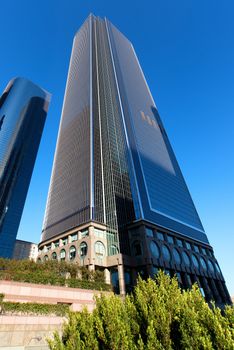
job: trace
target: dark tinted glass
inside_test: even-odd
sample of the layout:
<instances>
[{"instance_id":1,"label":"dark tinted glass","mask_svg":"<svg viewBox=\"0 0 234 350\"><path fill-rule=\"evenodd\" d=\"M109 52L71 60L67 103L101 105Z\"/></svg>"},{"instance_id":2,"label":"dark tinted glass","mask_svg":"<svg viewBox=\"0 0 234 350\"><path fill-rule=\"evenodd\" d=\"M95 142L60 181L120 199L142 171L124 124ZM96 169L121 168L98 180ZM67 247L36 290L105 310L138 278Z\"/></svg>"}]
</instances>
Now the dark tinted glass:
<instances>
[{"instance_id":1,"label":"dark tinted glass","mask_svg":"<svg viewBox=\"0 0 234 350\"><path fill-rule=\"evenodd\" d=\"M174 238L172 236L168 235L167 237L168 243L173 244L174 244Z\"/></svg>"},{"instance_id":2,"label":"dark tinted glass","mask_svg":"<svg viewBox=\"0 0 234 350\"><path fill-rule=\"evenodd\" d=\"M200 261L202 266L204 270L207 270L207 265L205 259L202 257L200 257Z\"/></svg>"},{"instance_id":3,"label":"dark tinted glass","mask_svg":"<svg viewBox=\"0 0 234 350\"><path fill-rule=\"evenodd\" d=\"M183 243L182 240L178 239L175 241L177 241L177 245L180 247L183 247Z\"/></svg>"},{"instance_id":4,"label":"dark tinted glass","mask_svg":"<svg viewBox=\"0 0 234 350\"><path fill-rule=\"evenodd\" d=\"M157 242L151 241L150 244L150 249L153 256L153 257L158 258L159 258L160 254L158 246L156 243Z\"/></svg>"},{"instance_id":5,"label":"dark tinted glass","mask_svg":"<svg viewBox=\"0 0 234 350\"><path fill-rule=\"evenodd\" d=\"M190 259L187 253L186 252L182 252L183 262L184 260L185 265L190 266Z\"/></svg>"},{"instance_id":6,"label":"dark tinted glass","mask_svg":"<svg viewBox=\"0 0 234 350\"><path fill-rule=\"evenodd\" d=\"M180 254L177 249L174 248L172 252L173 252L173 256L176 263L179 264L181 263L181 258Z\"/></svg>"},{"instance_id":7,"label":"dark tinted glass","mask_svg":"<svg viewBox=\"0 0 234 350\"><path fill-rule=\"evenodd\" d=\"M16 78L10 82L10 88L8 87L5 94L1 99L0 108L0 257L12 257L15 240L23 209L30 180L44 125L48 107L49 99L49 95L31 82L22 78Z\"/></svg>"},{"instance_id":8,"label":"dark tinted glass","mask_svg":"<svg viewBox=\"0 0 234 350\"><path fill-rule=\"evenodd\" d=\"M147 228L146 226L146 235L149 237L153 237L154 235L154 233L152 229L151 228Z\"/></svg>"},{"instance_id":9,"label":"dark tinted glass","mask_svg":"<svg viewBox=\"0 0 234 350\"><path fill-rule=\"evenodd\" d=\"M198 259L193 253L192 255L192 261L193 263L196 268L199 268L199 264Z\"/></svg>"},{"instance_id":10,"label":"dark tinted glass","mask_svg":"<svg viewBox=\"0 0 234 350\"><path fill-rule=\"evenodd\" d=\"M167 246L163 245L162 248L162 253L163 257L166 261L170 261L171 259L171 254Z\"/></svg>"},{"instance_id":11,"label":"dark tinted glass","mask_svg":"<svg viewBox=\"0 0 234 350\"><path fill-rule=\"evenodd\" d=\"M157 237L158 239L163 241L164 239L164 234L163 233L158 231L157 233Z\"/></svg>"}]
</instances>

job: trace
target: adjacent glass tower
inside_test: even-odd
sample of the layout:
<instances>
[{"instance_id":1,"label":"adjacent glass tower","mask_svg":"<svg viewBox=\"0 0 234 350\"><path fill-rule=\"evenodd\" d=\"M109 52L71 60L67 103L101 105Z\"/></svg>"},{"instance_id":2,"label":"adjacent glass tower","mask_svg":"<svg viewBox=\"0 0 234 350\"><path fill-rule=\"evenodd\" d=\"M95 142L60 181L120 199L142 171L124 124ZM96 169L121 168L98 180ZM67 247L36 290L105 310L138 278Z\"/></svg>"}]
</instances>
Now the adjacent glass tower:
<instances>
[{"instance_id":1,"label":"adjacent glass tower","mask_svg":"<svg viewBox=\"0 0 234 350\"><path fill-rule=\"evenodd\" d=\"M92 268L104 268L107 276L121 293L132 286L138 272L144 276L152 275L161 267L172 275L176 273L182 286L189 287L195 280L199 283L201 290L208 299L214 299L220 303L229 301L229 297L223 278L177 162L133 47L127 38L122 34L107 20L90 15L75 36L73 46L65 94L60 127L55 156L40 247L40 259L62 259L75 260Z\"/></svg>"},{"instance_id":2,"label":"adjacent glass tower","mask_svg":"<svg viewBox=\"0 0 234 350\"><path fill-rule=\"evenodd\" d=\"M10 81L0 99L0 257L12 258L17 233L28 189L36 157L47 113L50 96L49 94L31 82L23 78L17 78Z\"/></svg>"}]
</instances>

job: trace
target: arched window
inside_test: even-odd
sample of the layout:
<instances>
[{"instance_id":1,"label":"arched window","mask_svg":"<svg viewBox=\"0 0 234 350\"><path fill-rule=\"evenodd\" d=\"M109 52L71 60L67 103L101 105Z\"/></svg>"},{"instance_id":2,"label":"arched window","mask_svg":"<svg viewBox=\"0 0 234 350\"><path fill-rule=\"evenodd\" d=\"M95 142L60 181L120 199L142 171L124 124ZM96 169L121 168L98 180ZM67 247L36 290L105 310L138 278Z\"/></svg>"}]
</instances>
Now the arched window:
<instances>
[{"instance_id":1,"label":"arched window","mask_svg":"<svg viewBox=\"0 0 234 350\"><path fill-rule=\"evenodd\" d=\"M56 260L57 259L57 255L56 252L53 252L52 255L52 260Z\"/></svg>"},{"instance_id":2,"label":"arched window","mask_svg":"<svg viewBox=\"0 0 234 350\"><path fill-rule=\"evenodd\" d=\"M87 253L88 247L86 242L82 242L80 245L80 257L83 258L87 255Z\"/></svg>"},{"instance_id":3,"label":"arched window","mask_svg":"<svg viewBox=\"0 0 234 350\"><path fill-rule=\"evenodd\" d=\"M214 266L211 260L208 260L208 266L211 272L214 273Z\"/></svg>"},{"instance_id":4,"label":"arched window","mask_svg":"<svg viewBox=\"0 0 234 350\"><path fill-rule=\"evenodd\" d=\"M206 270L207 270L207 265L205 259L202 257L200 257L200 262L202 266L203 269Z\"/></svg>"},{"instance_id":5,"label":"arched window","mask_svg":"<svg viewBox=\"0 0 234 350\"><path fill-rule=\"evenodd\" d=\"M196 268L199 268L199 262L197 258L193 253L192 255L192 261L193 263Z\"/></svg>"},{"instance_id":6,"label":"arched window","mask_svg":"<svg viewBox=\"0 0 234 350\"><path fill-rule=\"evenodd\" d=\"M171 255L170 251L166 245L163 245L162 248L162 254L164 259L169 262L171 259Z\"/></svg>"},{"instance_id":7,"label":"arched window","mask_svg":"<svg viewBox=\"0 0 234 350\"><path fill-rule=\"evenodd\" d=\"M220 275L221 273L221 271L217 263L215 261L215 266L216 270Z\"/></svg>"},{"instance_id":8,"label":"arched window","mask_svg":"<svg viewBox=\"0 0 234 350\"><path fill-rule=\"evenodd\" d=\"M95 253L98 258L102 259L105 255L105 247L103 243L99 241L98 240L95 244Z\"/></svg>"},{"instance_id":9,"label":"arched window","mask_svg":"<svg viewBox=\"0 0 234 350\"><path fill-rule=\"evenodd\" d=\"M48 261L48 255L45 255L44 257L44 261Z\"/></svg>"},{"instance_id":10,"label":"arched window","mask_svg":"<svg viewBox=\"0 0 234 350\"><path fill-rule=\"evenodd\" d=\"M158 245L155 243L157 242L151 241L150 245L150 249L151 253L153 256L153 257L158 259L160 255L160 253Z\"/></svg>"},{"instance_id":11,"label":"arched window","mask_svg":"<svg viewBox=\"0 0 234 350\"><path fill-rule=\"evenodd\" d=\"M39 257L37 260L38 264L39 263L41 262L41 258Z\"/></svg>"},{"instance_id":12,"label":"arched window","mask_svg":"<svg viewBox=\"0 0 234 350\"><path fill-rule=\"evenodd\" d=\"M66 253L65 249L62 249L60 252L60 260L63 261L66 259Z\"/></svg>"},{"instance_id":13,"label":"arched window","mask_svg":"<svg viewBox=\"0 0 234 350\"><path fill-rule=\"evenodd\" d=\"M76 256L76 250L75 246L71 246L69 250L69 258L70 260L74 260Z\"/></svg>"},{"instance_id":14,"label":"arched window","mask_svg":"<svg viewBox=\"0 0 234 350\"><path fill-rule=\"evenodd\" d=\"M185 265L190 266L190 259L187 253L186 252L182 252L183 262L184 260Z\"/></svg>"},{"instance_id":15,"label":"arched window","mask_svg":"<svg viewBox=\"0 0 234 350\"><path fill-rule=\"evenodd\" d=\"M173 249L172 253L173 251L173 256L176 263L177 264L181 264L181 259L182 261L181 256L179 252L176 248L173 248Z\"/></svg>"}]
</instances>

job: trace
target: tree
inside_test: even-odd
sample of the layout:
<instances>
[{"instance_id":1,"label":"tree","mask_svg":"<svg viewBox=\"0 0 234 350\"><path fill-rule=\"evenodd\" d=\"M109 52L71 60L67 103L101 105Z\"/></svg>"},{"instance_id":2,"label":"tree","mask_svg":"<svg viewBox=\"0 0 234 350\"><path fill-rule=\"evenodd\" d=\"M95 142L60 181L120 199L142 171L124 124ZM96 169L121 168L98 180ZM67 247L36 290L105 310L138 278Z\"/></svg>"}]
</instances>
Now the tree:
<instances>
[{"instance_id":1,"label":"tree","mask_svg":"<svg viewBox=\"0 0 234 350\"><path fill-rule=\"evenodd\" d=\"M213 304L208 305L202 296L197 285L193 286L191 290L180 290L177 280L159 272L155 280L149 279L145 281L140 278L132 294L127 296L123 301L118 295L96 297L96 309L90 314L85 308L82 312L70 313L68 321L64 326L62 336L55 332L53 340L48 341L51 350L139 350L183 350L222 349L229 350L234 349L234 310L233 306L227 306L223 312Z\"/></svg>"}]
</instances>

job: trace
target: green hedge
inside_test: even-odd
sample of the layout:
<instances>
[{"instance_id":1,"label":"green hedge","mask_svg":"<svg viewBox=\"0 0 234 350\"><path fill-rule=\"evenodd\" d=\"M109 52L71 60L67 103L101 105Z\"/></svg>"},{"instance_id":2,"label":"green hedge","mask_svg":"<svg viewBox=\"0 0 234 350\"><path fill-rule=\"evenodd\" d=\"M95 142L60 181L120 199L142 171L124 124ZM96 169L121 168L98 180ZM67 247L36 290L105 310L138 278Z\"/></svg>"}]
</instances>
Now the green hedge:
<instances>
[{"instance_id":1,"label":"green hedge","mask_svg":"<svg viewBox=\"0 0 234 350\"><path fill-rule=\"evenodd\" d=\"M102 290L106 291L111 290L111 286L106 284L103 271L89 271L86 267L82 267L75 263L71 263L63 261L48 261L40 263L28 260L13 260L0 258L0 280L8 280L48 285L66 286L74 288L79 288L95 290Z\"/></svg>"},{"instance_id":2,"label":"green hedge","mask_svg":"<svg viewBox=\"0 0 234 350\"><path fill-rule=\"evenodd\" d=\"M29 303L5 302L2 303L3 312L6 313L18 314L17 313L28 315L48 315L65 316L68 314L69 310L69 305L63 304L49 304Z\"/></svg>"},{"instance_id":3,"label":"green hedge","mask_svg":"<svg viewBox=\"0 0 234 350\"><path fill-rule=\"evenodd\" d=\"M109 285L100 281L94 281L84 280L72 278L66 279L63 277L59 277L48 274L46 275L23 273L18 273L12 274L8 272L2 273L1 271L0 276L0 280L9 280L23 282L39 284L48 285L61 286L65 286L72 288L77 288L93 290L111 291L112 289L111 285Z\"/></svg>"},{"instance_id":4,"label":"green hedge","mask_svg":"<svg viewBox=\"0 0 234 350\"><path fill-rule=\"evenodd\" d=\"M8 280L25 282L30 283L43 284L47 284L63 286L65 285L65 278L61 276L57 276L53 273L48 272L44 273L36 272L32 272L24 271L26 272L19 271L21 272L15 271L16 272L8 271L1 271L0 274L0 279L3 280Z\"/></svg>"},{"instance_id":5,"label":"green hedge","mask_svg":"<svg viewBox=\"0 0 234 350\"><path fill-rule=\"evenodd\" d=\"M98 281L95 282L91 281L75 279L69 279L66 281L66 285L69 287L74 288L78 288L96 290L105 291L109 291L111 290L111 286L102 282Z\"/></svg>"}]
</instances>

